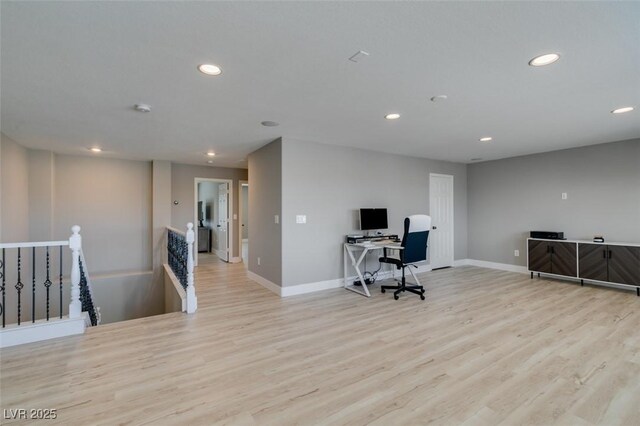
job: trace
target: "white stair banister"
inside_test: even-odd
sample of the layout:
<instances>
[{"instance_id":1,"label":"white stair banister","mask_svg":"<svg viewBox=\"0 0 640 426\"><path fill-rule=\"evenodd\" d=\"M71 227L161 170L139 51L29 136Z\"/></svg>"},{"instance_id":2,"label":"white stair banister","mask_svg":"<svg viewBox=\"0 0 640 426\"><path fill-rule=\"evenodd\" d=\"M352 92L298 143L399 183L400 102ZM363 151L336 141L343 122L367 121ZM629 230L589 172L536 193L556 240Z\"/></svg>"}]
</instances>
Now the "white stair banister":
<instances>
[{"instance_id":1,"label":"white stair banister","mask_svg":"<svg viewBox=\"0 0 640 426\"><path fill-rule=\"evenodd\" d=\"M194 280L194 258L193 249L195 238L195 234L193 228L193 223L188 223L187 226L186 239L188 251L187 254L187 286L186 290L187 302L187 313L194 313L197 309L197 298L195 293Z\"/></svg>"},{"instance_id":2,"label":"white stair banister","mask_svg":"<svg viewBox=\"0 0 640 426\"><path fill-rule=\"evenodd\" d=\"M69 306L69 318L72 319L82 318L82 307L80 299L80 261L81 237L79 233L81 229L77 224L71 228L73 233L69 239L69 245L72 252L72 264L70 282L71 280L71 300Z\"/></svg>"}]
</instances>

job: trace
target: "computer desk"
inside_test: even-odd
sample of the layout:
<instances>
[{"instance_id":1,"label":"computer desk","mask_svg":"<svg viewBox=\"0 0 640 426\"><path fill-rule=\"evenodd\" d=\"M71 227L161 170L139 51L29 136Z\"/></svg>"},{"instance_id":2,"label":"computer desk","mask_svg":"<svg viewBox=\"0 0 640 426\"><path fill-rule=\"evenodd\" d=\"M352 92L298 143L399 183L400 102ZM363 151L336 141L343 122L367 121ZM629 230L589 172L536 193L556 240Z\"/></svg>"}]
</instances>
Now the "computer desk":
<instances>
[{"instance_id":1,"label":"computer desk","mask_svg":"<svg viewBox=\"0 0 640 426\"><path fill-rule=\"evenodd\" d=\"M370 292L363 276L363 272L359 269L362 262L366 257L367 253L378 250L382 250L385 248L393 250L402 250L401 244L390 240L384 240L380 241L363 243L345 243L344 246L344 288L367 297L371 296ZM361 284L361 289L353 285L355 279L351 279L348 275L349 264L353 267Z\"/></svg>"}]
</instances>

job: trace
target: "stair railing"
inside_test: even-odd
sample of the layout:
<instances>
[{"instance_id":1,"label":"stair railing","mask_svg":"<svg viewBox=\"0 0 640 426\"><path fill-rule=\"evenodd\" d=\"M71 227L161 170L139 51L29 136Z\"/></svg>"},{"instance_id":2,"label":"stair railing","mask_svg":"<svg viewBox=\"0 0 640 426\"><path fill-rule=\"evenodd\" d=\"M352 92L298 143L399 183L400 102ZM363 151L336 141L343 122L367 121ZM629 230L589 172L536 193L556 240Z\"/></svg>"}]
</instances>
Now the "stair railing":
<instances>
[{"instance_id":1,"label":"stair railing","mask_svg":"<svg viewBox=\"0 0 640 426\"><path fill-rule=\"evenodd\" d=\"M68 246L71 250L70 301L68 308L68 319L80 319L84 312L88 312L92 326L100 323L99 308L94 308L92 291L82 251L82 243L80 233L80 226L72 226L72 236L66 241L26 242L0 244L0 312L3 330L15 318L15 326L31 324L43 320L47 322L63 318L63 273L64 247ZM7 297L11 287L15 290L15 310L8 317ZM15 254L15 270L7 265L9 254ZM46 292L44 306L39 306L36 301L42 291ZM30 299L30 314L25 321L28 312L24 311L22 304ZM51 307L57 301L57 309ZM36 313L41 308L42 314ZM84 290L85 296L81 299Z\"/></svg>"},{"instance_id":2,"label":"stair railing","mask_svg":"<svg viewBox=\"0 0 640 426\"><path fill-rule=\"evenodd\" d=\"M188 223L186 232L171 227L167 227L167 246L168 262L169 266L185 291L186 293L186 309L187 313L194 313L197 309L197 299L195 291L194 276L194 257L193 248L195 237L192 223Z\"/></svg>"}]
</instances>

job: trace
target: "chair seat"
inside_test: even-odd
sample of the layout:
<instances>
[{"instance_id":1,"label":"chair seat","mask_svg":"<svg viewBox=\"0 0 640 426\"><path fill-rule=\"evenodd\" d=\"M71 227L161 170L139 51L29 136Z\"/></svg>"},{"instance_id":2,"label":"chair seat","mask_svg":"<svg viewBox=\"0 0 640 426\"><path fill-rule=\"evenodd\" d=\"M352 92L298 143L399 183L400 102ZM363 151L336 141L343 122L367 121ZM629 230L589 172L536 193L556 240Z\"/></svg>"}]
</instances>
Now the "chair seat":
<instances>
[{"instance_id":1,"label":"chair seat","mask_svg":"<svg viewBox=\"0 0 640 426\"><path fill-rule=\"evenodd\" d=\"M387 257L381 257L380 256L379 261L383 263L395 264L397 269L401 269L403 265L403 261L397 258Z\"/></svg>"}]
</instances>

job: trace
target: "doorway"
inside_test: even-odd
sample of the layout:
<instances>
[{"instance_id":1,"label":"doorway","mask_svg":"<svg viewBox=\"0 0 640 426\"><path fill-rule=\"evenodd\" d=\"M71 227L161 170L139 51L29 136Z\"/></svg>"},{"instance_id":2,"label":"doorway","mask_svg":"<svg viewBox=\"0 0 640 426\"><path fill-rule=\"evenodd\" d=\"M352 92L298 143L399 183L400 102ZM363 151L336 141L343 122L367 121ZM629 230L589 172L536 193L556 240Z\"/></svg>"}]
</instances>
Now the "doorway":
<instances>
[{"instance_id":1,"label":"doorway","mask_svg":"<svg viewBox=\"0 0 640 426\"><path fill-rule=\"evenodd\" d=\"M454 260L454 195L453 176L449 175L436 174L430 173L429 195L430 201L430 214L432 218L432 228L430 232L430 263L432 269L444 268L453 266Z\"/></svg>"},{"instance_id":2,"label":"doorway","mask_svg":"<svg viewBox=\"0 0 640 426\"><path fill-rule=\"evenodd\" d=\"M198 256L194 257L196 266L200 260L210 262L219 260L229 262L233 247L233 230L230 218L233 201L232 190L233 184L232 180L209 178L195 178L195 193L194 216L195 240Z\"/></svg>"},{"instance_id":3,"label":"doorway","mask_svg":"<svg viewBox=\"0 0 640 426\"><path fill-rule=\"evenodd\" d=\"M249 190L249 184L245 181L240 181L239 194L239 205L240 231L238 241L240 249L240 255L243 263L248 267L248 259L249 241L248 237L249 233L248 212L249 208L248 196Z\"/></svg>"}]
</instances>

